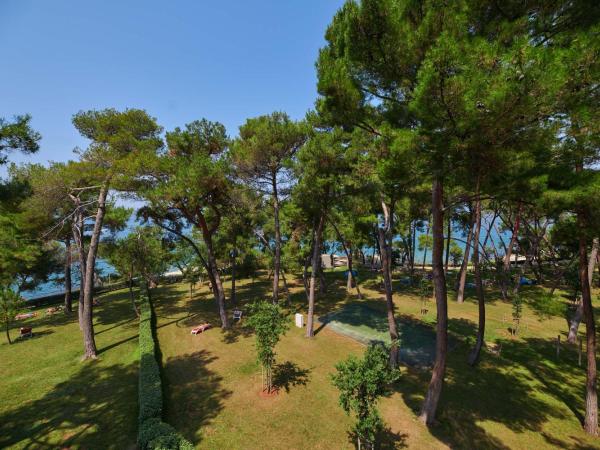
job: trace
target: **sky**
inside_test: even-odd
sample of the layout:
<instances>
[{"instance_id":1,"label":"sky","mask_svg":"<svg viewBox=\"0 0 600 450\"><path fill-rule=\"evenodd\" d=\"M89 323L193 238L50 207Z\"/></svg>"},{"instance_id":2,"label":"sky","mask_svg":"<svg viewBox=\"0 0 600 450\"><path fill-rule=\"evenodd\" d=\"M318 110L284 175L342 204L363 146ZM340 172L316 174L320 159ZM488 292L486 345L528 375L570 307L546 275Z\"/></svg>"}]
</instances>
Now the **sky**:
<instances>
[{"instance_id":1,"label":"sky","mask_svg":"<svg viewBox=\"0 0 600 450\"><path fill-rule=\"evenodd\" d=\"M239 127L247 118L276 111L286 111L292 118L299 119L313 106L316 95L315 63L319 48L324 45L324 32L343 0L168 1L140 0L66 1L0 0L0 41L2 46L0 72L0 117L9 118L18 114L32 114L32 127L42 135L41 148L37 154L29 156L10 154L10 160L17 162L40 162L74 160L73 148L88 145L71 124L72 115L81 110L112 108L143 108L167 130L203 118L224 123L230 136L235 136Z\"/></svg>"}]
</instances>

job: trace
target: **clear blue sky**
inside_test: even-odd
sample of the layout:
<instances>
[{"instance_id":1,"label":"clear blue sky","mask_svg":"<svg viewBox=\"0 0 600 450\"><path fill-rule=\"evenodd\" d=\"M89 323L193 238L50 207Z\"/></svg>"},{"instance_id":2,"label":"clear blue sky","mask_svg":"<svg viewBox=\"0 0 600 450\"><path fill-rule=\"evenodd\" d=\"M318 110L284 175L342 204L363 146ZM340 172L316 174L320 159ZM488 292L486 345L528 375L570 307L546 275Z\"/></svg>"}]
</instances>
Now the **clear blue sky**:
<instances>
[{"instance_id":1,"label":"clear blue sky","mask_svg":"<svg viewBox=\"0 0 600 450\"><path fill-rule=\"evenodd\" d=\"M33 127L42 134L41 151L34 156L27 157L11 154L11 161L59 161L73 158L72 148L86 144L71 125L71 116L79 110L133 107L147 109L167 130L203 117L224 123L230 135L236 135L238 127L246 118L279 110L287 111L293 118L300 118L313 106L316 95L316 79L314 65L318 50L324 43L324 33L335 12L342 4L343 0L159 1L1 0L0 5L0 39L2 43L0 79L0 117L29 113L33 116Z\"/></svg>"}]
</instances>

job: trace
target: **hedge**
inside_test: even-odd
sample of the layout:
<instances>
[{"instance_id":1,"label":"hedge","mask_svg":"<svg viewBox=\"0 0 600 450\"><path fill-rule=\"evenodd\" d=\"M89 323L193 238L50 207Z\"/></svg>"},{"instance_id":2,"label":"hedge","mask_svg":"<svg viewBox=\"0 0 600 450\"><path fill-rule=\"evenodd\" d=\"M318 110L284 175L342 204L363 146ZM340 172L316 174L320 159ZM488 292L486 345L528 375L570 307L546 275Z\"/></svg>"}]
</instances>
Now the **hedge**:
<instances>
[{"instance_id":1,"label":"hedge","mask_svg":"<svg viewBox=\"0 0 600 450\"><path fill-rule=\"evenodd\" d=\"M140 449L161 450L187 450L195 448L192 444L184 438L170 425L162 421L162 410L163 404L160 368L156 353L156 343L154 336L155 319L147 288L143 284L140 290L140 305L141 309L139 331L140 366L139 371L139 417L138 444Z\"/></svg>"}]
</instances>

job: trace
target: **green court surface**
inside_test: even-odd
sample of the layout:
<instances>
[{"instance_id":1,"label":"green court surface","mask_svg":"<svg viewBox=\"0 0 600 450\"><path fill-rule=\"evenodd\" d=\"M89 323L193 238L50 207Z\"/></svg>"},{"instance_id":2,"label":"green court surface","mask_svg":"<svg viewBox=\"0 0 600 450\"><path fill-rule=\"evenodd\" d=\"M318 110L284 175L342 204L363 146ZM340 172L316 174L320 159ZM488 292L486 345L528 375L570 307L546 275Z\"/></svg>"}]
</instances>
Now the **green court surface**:
<instances>
[{"instance_id":1,"label":"green court surface","mask_svg":"<svg viewBox=\"0 0 600 450\"><path fill-rule=\"evenodd\" d=\"M352 338L365 344L379 342L390 343L390 339L386 313L381 310L373 308L365 304L357 303L351 303L336 311L320 317L319 322L330 329L338 333ZM407 317L396 320L400 337L400 359L403 363L412 367L427 367L432 366L435 358L435 329Z\"/></svg>"}]
</instances>

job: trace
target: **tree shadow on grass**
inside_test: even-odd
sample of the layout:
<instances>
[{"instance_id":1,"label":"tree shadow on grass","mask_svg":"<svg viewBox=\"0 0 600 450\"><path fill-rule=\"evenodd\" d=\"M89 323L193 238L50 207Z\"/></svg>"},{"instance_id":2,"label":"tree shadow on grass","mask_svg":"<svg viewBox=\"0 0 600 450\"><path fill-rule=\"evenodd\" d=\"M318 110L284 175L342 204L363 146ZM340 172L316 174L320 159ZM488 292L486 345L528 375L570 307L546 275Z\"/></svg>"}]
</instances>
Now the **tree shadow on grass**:
<instances>
[{"instance_id":1,"label":"tree shadow on grass","mask_svg":"<svg viewBox=\"0 0 600 450\"><path fill-rule=\"evenodd\" d=\"M137 406L137 365L101 367L96 363L86 363L81 370L64 382L57 384L51 392L40 398L0 415L0 448L15 446L22 448L103 448L126 449L134 445L136 440Z\"/></svg>"},{"instance_id":2,"label":"tree shadow on grass","mask_svg":"<svg viewBox=\"0 0 600 450\"><path fill-rule=\"evenodd\" d=\"M164 363L162 371L165 396L165 417L167 422L171 424L187 438L193 442L197 443L201 440L200 433L201 428L209 424L219 414L223 407L223 401L232 394L221 386L222 378L207 367L218 358L205 349L194 353L170 358Z\"/></svg>"},{"instance_id":3,"label":"tree shadow on grass","mask_svg":"<svg viewBox=\"0 0 600 450\"><path fill-rule=\"evenodd\" d=\"M273 370L273 384L276 388L283 389L289 394L291 387L300 386L304 386L308 383L311 370L300 368L296 363L289 361L283 362L285 363L276 364Z\"/></svg>"},{"instance_id":4,"label":"tree shadow on grass","mask_svg":"<svg viewBox=\"0 0 600 450\"><path fill-rule=\"evenodd\" d=\"M502 340L502 356L498 357L484 351L478 367L470 367L466 362L466 356L470 350L468 343L461 340L455 351L449 354L445 385L437 415L438 423L430 428L432 434L452 448L509 449L508 445L495 436L490 435L479 423L488 421L499 423L516 433L533 432L545 433L544 438L550 445L556 445L561 448L596 448L584 442L578 436L569 436L568 440L563 440L566 436L555 437L543 426L552 419L565 420L574 417L580 420L583 406L584 369L575 368L577 355L574 350L564 350L559 361L555 360L555 348L552 340L536 339L521 340ZM397 388L410 408L418 415L431 374L409 369L399 382ZM476 325L464 319L450 319L449 328L453 334L460 336L474 336Z\"/></svg>"}]
</instances>

